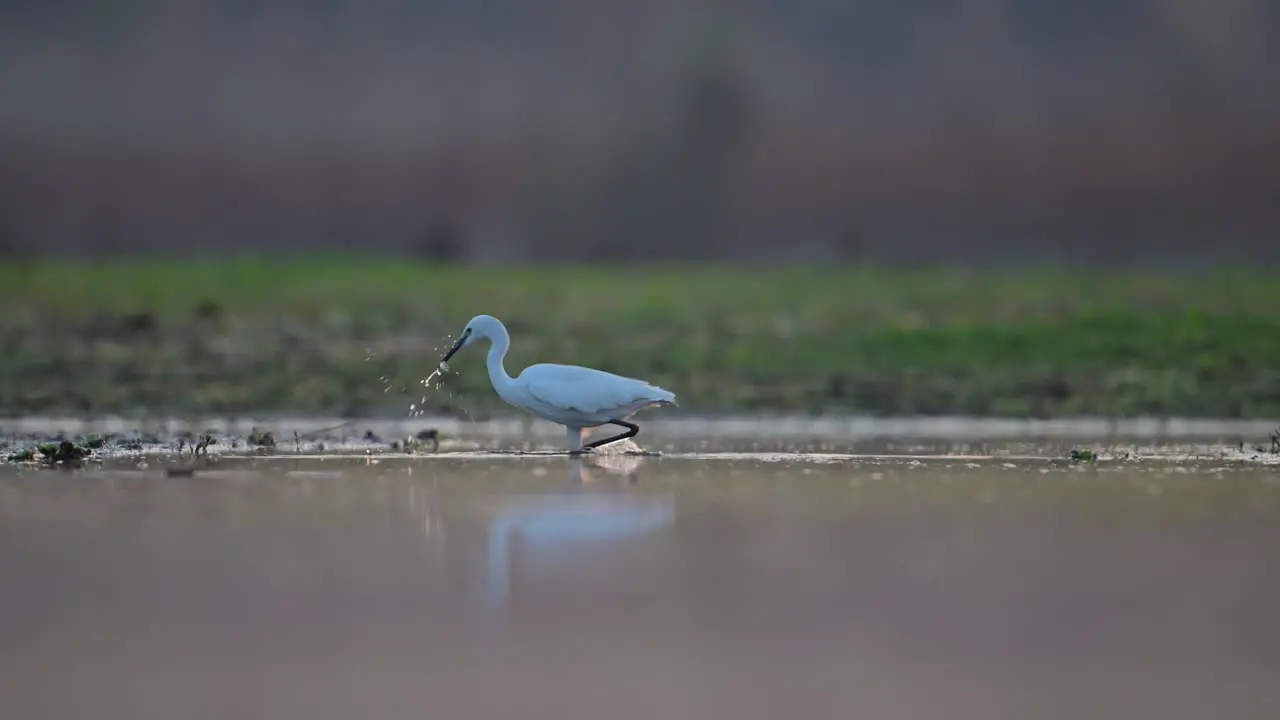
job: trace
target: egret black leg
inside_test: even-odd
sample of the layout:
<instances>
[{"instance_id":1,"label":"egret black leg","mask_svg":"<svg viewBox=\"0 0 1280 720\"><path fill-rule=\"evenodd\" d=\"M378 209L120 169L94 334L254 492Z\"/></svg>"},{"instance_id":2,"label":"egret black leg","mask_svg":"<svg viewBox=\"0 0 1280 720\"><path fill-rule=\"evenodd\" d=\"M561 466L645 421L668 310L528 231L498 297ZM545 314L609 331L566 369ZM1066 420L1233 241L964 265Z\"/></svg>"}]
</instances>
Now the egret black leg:
<instances>
[{"instance_id":1,"label":"egret black leg","mask_svg":"<svg viewBox=\"0 0 1280 720\"><path fill-rule=\"evenodd\" d=\"M634 437L638 434L640 428L636 425L625 421L617 420L611 420L610 423L618 426L627 428L627 432L616 436L601 439L582 446L584 451L593 449L622 440Z\"/></svg>"}]
</instances>

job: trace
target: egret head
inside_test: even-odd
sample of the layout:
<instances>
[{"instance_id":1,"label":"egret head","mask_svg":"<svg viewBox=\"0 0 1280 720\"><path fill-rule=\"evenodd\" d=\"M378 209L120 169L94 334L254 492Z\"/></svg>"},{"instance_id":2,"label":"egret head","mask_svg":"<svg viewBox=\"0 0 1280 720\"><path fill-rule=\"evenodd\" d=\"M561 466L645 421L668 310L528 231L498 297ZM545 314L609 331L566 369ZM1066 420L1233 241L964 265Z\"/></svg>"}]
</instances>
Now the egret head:
<instances>
[{"instance_id":1,"label":"egret head","mask_svg":"<svg viewBox=\"0 0 1280 720\"><path fill-rule=\"evenodd\" d=\"M444 356L441 363L447 363L453 355L482 337L492 339L506 332L497 318L487 315L478 315L468 322L458 339Z\"/></svg>"}]
</instances>

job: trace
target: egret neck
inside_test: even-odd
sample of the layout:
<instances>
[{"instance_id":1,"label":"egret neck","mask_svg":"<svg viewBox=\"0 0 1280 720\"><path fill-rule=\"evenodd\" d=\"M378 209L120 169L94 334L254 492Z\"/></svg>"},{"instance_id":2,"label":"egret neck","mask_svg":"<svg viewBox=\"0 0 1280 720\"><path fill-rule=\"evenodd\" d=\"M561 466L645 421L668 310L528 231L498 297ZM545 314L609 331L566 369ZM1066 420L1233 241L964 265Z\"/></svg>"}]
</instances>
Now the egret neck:
<instances>
[{"instance_id":1,"label":"egret neck","mask_svg":"<svg viewBox=\"0 0 1280 720\"><path fill-rule=\"evenodd\" d=\"M489 334L491 345L487 355L487 369L492 384L499 396L506 400L514 394L514 382L505 369L504 360L510 345L510 336L500 324L496 329Z\"/></svg>"}]
</instances>

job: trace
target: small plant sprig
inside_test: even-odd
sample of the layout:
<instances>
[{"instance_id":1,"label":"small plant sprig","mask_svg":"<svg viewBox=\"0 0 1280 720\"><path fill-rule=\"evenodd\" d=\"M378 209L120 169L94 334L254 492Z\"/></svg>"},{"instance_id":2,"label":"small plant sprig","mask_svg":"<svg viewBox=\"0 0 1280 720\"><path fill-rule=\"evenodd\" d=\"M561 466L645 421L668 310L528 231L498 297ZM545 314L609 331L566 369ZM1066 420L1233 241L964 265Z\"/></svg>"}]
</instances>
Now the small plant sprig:
<instances>
[{"instance_id":1,"label":"small plant sprig","mask_svg":"<svg viewBox=\"0 0 1280 720\"><path fill-rule=\"evenodd\" d=\"M1069 459L1074 462L1096 462L1098 458L1097 454L1090 449L1072 449L1069 454Z\"/></svg>"},{"instance_id":2,"label":"small plant sprig","mask_svg":"<svg viewBox=\"0 0 1280 720\"><path fill-rule=\"evenodd\" d=\"M218 442L212 434L206 432L194 439L178 438L178 454L181 455L183 451L187 446L189 441L193 457L197 457L202 454L208 457L208 448Z\"/></svg>"},{"instance_id":3,"label":"small plant sprig","mask_svg":"<svg viewBox=\"0 0 1280 720\"><path fill-rule=\"evenodd\" d=\"M403 441L396 440L392 442L391 447L393 452L415 453L424 445L429 444L432 452L437 452L439 449L438 429L427 429L421 431L414 436L408 437Z\"/></svg>"},{"instance_id":4,"label":"small plant sprig","mask_svg":"<svg viewBox=\"0 0 1280 720\"><path fill-rule=\"evenodd\" d=\"M273 448L277 445L273 435L270 431L264 432L255 427L251 432L247 439L247 443L250 447L261 448Z\"/></svg>"},{"instance_id":5,"label":"small plant sprig","mask_svg":"<svg viewBox=\"0 0 1280 720\"><path fill-rule=\"evenodd\" d=\"M65 439L60 441L40 444L36 449L44 462L50 465L60 465L70 467L79 466L86 459L92 455L92 450L80 444Z\"/></svg>"}]
</instances>

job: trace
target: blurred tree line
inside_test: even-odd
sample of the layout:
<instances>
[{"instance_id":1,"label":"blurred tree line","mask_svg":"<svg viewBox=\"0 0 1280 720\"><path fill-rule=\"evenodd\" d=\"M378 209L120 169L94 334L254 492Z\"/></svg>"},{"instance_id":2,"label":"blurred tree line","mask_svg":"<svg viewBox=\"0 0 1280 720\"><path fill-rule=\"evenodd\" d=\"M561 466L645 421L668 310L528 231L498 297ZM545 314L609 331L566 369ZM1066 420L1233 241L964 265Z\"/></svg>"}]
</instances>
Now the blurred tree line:
<instances>
[{"instance_id":1,"label":"blurred tree line","mask_svg":"<svg viewBox=\"0 0 1280 720\"><path fill-rule=\"evenodd\" d=\"M0 30L0 252L103 254L343 249L473 260L727 260L816 259L825 261L1179 263L1280 261L1280 88L1280 4L1263 0L778 0L467 2L460 0L61 0L11 0Z\"/></svg>"}]
</instances>

